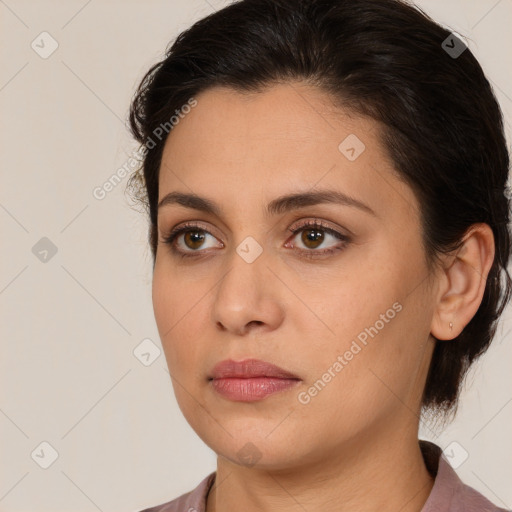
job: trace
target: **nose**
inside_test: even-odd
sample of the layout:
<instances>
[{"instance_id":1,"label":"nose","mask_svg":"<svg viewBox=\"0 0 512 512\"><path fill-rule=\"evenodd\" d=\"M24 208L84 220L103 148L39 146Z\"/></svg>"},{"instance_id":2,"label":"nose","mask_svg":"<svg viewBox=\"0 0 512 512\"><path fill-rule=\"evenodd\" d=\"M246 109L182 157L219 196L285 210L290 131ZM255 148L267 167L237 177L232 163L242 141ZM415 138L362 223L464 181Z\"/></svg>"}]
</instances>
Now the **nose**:
<instances>
[{"instance_id":1,"label":"nose","mask_svg":"<svg viewBox=\"0 0 512 512\"><path fill-rule=\"evenodd\" d=\"M267 266L268 260L263 253L254 261L247 260L234 251L229 261L227 271L221 278L213 298L212 309L213 321L220 330L239 335L244 335L255 330L260 332L271 331L278 328L283 321L284 315L284 305L281 296L283 289Z\"/></svg>"}]
</instances>

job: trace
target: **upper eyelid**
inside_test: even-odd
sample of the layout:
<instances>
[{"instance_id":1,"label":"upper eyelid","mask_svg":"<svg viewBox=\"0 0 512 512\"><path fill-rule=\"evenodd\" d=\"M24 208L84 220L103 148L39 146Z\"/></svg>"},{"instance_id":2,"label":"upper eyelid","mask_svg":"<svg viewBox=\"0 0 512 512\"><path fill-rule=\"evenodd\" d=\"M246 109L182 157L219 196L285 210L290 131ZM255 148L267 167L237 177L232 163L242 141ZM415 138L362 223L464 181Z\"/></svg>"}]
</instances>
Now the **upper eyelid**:
<instances>
[{"instance_id":1,"label":"upper eyelid","mask_svg":"<svg viewBox=\"0 0 512 512\"><path fill-rule=\"evenodd\" d=\"M216 238L218 238L213 232L212 234L212 229L208 227L202 225L201 221L187 221L176 226L167 232L169 233L164 236L169 237L173 232L177 236L182 234L184 231L196 229L197 230L206 232Z\"/></svg>"},{"instance_id":2,"label":"upper eyelid","mask_svg":"<svg viewBox=\"0 0 512 512\"><path fill-rule=\"evenodd\" d=\"M304 219L306 220L299 221L292 223L293 227L288 228L287 231L294 232L311 227L319 227L324 230L338 233L344 235L343 231L349 231L345 229L332 226L332 224L320 219Z\"/></svg>"}]
</instances>

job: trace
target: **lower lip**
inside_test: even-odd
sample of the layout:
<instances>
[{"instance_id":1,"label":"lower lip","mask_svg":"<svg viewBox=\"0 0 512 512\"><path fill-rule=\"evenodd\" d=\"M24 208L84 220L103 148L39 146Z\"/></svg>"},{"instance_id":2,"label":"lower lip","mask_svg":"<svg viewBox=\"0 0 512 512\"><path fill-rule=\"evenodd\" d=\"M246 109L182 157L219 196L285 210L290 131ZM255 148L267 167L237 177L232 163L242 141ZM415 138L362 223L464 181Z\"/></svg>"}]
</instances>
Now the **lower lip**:
<instances>
[{"instance_id":1,"label":"lower lip","mask_svg":"<svg viewBox=\"0 0 512 512\"><path fill-rule=\"evenodd\" d=\"M297 385L301 380L266 377L257 377L253 378L224 378L214 379L210 381L215 391L226 398L235 401L248 402L260 400L270 395L287 390Z\"/></svg>"}]
</instances>

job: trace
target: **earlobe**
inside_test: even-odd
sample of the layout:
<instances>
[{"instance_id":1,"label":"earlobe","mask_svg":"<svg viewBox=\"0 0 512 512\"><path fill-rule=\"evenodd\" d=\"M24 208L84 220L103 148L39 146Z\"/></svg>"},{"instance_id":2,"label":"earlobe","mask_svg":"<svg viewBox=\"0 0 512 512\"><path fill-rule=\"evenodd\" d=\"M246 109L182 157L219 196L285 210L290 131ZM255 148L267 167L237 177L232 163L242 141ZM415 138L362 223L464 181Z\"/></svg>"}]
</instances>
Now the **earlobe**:
<instances>
[{"instance_id":1,"label":"earlobe","mask_svg":"<svg viewBox=\"0 0 512 512\"><path fill-rule=\"evenodd\" d=\"M431 325L431 333L437 340L451 340L457 337L477 312L483 297L489 272L494 259L495 249L493 232L489 225L481 223L472 225L464 237L464 241L462 245L457 251L446 258L447 264L440 274L437 301Z\"/></svg>"}]
</instances>

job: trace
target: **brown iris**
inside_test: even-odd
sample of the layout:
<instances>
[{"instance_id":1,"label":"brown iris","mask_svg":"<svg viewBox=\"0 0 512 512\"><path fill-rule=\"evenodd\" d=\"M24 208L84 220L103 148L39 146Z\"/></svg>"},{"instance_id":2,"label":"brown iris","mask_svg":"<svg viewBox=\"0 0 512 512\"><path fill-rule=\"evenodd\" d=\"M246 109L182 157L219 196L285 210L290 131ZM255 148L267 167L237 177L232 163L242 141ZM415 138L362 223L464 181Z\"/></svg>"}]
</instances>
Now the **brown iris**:
<instances>
[{"instance_id":1,"label":"brown iris","mask_svg":"<svg viewBox=\"0 0 512 512\"><path fill-rule=\"evenodd\" d=\"M202 244L204 240L205 236L203 231L199 230L193 231L187 231L184 235L184 241L187 246L191 249L199 249Z\"/></svg>"},{"instance_id":2,"label":"brown iris","mask_svg":"<svg viewBox=\"0 0 512 512\"><path fill-rule=\"evenodd\" d=\"M302 242L309 248L315 248L322 243L324 238L324 234L319 229L313 228L315 229L303 230L301 238ZM310 246L309 243L318 244L313 247Z\"/></svg>"}]
</instances>

